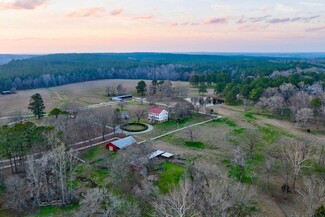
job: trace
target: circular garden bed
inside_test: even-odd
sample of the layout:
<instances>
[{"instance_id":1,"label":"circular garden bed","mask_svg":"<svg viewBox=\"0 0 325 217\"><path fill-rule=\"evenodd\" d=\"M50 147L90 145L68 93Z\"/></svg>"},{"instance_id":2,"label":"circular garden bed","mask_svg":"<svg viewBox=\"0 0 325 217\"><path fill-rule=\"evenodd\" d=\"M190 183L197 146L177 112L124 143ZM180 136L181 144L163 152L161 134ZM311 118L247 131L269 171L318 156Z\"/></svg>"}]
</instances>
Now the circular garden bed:
<instances>
[{"instance_id":1,"label":"circular garden bed","mask_svg":"<svg viewBox=\"0 0 325 217\"><path fill-rule=\"evenodd\" d=\"M121 129L125 131L132 132L140 132L144 131L148 129L148 126L146 124L140 123L128 123L130 124L125 124L120 126Z\"/></svg>"}]
</instances>

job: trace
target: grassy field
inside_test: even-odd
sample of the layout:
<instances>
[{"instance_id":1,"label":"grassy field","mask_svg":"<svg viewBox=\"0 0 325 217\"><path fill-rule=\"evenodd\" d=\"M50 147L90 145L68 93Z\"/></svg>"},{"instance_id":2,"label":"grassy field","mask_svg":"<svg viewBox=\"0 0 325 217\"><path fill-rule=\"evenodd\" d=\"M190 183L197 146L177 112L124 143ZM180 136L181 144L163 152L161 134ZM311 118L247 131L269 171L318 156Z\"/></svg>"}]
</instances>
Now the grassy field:
<instances>
[{"instance_id":1,"label":"grassy field","mask_svg":"<svg viewBox=\"0 0 325 217\"><path fill-rule=\"evenodd\" d=\"M176 186L179 182L185 171L185 167L175 164L168 162L166 162L162 164L162 170L160 174L159 181L158 179L157 185L162 193L166 193L172 188Z\"/></svg>"},{"instance_id":2,"label":"grassy field","mask_svg":"<svg viewBox=\"0 0 325 217\"><path fill-rule=\"evenodd\" d=\"M47 112L56 107L59 107L69 103L76 104L82 106L104 102L109 101L109 98L105 96L105 87L109 85L115 85L122 84L126 91L127 92L136 94L135 88L139 80L131 80L111 79L108 80L103 80L84 82L48 88L47 88L19 91L15 94L11 95L0 95L0 116L9 116L18 111L24 114L30 114L27 108L31 96L36 93L40 93L44 100ZM172 82L174 86L189 86L188 82L180 82ZM148 84L152 81L146 81Z\"/></svg>"}]
</instances>

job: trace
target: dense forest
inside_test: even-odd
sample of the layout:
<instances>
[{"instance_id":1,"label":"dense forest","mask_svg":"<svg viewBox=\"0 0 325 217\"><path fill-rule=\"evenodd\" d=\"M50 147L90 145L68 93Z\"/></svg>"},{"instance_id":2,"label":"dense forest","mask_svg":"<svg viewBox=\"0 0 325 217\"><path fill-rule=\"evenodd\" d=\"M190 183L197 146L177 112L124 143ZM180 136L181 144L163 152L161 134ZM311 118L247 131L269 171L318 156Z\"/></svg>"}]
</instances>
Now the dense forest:
<instances>
[{"instance_id":1,"label":"dense forest","mask_svg":"<svg viewBox=\"0 0 325 217\"><path fill-rule=\"evenodd\" d=\"M194 74L202 75L206 75L210 73L225 74L230 78L229 82L241 77L241 79L249 76L260 77L269 77L276 71L281 72L298 68L303 69L314 69L314 72L324 72L325 63L325 59L320 58L316 59L302 59L297 57L291 58L240 56L203 55L140 53L108 54L56 54L40 56L35 56L29 59L13 60L9 63L0 66L0 91L13 89L14 88L19 90L54 86L78 82L101 79L110 79L114 78L127 79L140 79L181 80L188 81Z\"/></svg>"}]
</instances>

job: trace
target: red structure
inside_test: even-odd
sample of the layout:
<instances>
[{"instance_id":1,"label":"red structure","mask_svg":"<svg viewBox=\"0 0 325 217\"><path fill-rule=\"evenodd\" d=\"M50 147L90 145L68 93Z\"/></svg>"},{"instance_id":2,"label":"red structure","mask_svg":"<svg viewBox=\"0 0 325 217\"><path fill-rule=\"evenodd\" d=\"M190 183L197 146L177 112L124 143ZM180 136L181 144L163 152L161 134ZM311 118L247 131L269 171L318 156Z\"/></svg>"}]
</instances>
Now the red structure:
<instances>
[{"instance_id":1,"label":"red structure","mask_svg":"<svg viewBox=\"0 0 325 217\"><path fill-rule=\"evenodd\" d=\"M114 145L115 144L110 143L106 145L106 149L110 149L108 150L116 152L120 149Z\"/></svg>"},{"instance_id":2,"label":"red structure","mask_svg":"<svg viewBox=\"0 0 325 217\"><path fill-rule=\"evenodd\" d=\"M116 152L120 149L121 149L125 148L134 144L136 144L137 141L131 136L128 137L114 141L111 142L106 145L106 149L110 149L108 150Z\"/></svg>"}]
</instances>

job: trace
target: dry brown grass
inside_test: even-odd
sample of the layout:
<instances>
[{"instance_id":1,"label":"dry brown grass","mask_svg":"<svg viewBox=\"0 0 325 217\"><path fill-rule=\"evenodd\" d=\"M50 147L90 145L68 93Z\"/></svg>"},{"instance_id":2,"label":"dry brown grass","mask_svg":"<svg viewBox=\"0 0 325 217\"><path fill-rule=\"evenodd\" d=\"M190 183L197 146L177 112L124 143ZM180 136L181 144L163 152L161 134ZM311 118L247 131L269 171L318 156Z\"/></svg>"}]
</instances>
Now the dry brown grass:
<instances>
[{"instance_id":1,"label":"dry brown grass","mask_svg":"<svg viewBox=\"0 0 325 217\"><path fill-rule=\"evenodd\" d=\"M54 108L61 106L65 104L70 103L76 104L81 106L85 105L94 104L110 100L105 95L105 87L109 85L115 85L122 84L126 88L127 92L134 93L136 92L135 88L139 80L107 79L109 80L103 80L84 82L60 86L49 88L35 89L31 90L20 91L16 94L12 95L0 96L0 116L9 116L14 113L18 111L24 114L30 114L30 111L27 109L30 97L31 96L36 93L40 93L44 100L47 112ZM189 86L188 82L172 82L174 86ZM146 81L147 85L152 81Z\"/></svg>"}]
</instances>

